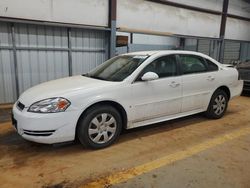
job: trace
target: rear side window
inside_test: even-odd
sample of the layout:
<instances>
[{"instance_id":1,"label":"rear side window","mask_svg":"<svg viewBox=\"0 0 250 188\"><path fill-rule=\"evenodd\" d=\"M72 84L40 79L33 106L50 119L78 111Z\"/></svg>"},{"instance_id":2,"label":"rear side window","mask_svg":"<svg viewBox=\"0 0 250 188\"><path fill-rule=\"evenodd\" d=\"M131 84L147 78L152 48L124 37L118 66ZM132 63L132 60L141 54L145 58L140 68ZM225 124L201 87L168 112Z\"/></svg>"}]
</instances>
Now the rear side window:
<instances>
[{"instance_id":1,"label":"rear side window","mask_svg":"<svg viewBox=\"0 0 250 188\"><path fill-rule=\"evenodd\" d=\"M214 63L211 61L207 59L206 58L206 62L208 67L208 71L218 71L218 66Z\"/></svg>"},{"instance_id":2,"label":"rear side window","mask_svg":"<svg viewBox=\"0 0 250 188\"><path fill-rule=\"evenodd\" d=\"M203 58L199 57L200 56L188 55L180 55L181 65L183 75L184 74L199 73L203 72L207 72L208 70L206 63Z\"/></svg>"}]
</instances>

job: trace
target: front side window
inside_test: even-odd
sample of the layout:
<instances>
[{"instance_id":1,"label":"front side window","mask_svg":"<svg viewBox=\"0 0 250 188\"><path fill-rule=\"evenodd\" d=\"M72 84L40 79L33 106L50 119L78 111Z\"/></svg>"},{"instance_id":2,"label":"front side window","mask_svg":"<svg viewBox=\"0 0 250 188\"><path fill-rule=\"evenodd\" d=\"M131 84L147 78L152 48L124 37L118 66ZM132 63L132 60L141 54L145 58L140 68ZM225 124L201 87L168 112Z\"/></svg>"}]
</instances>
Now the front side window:
<instances>
[{"instance_id":1,"label":"front side window","mask_svg":"<svg viewBox=\"0 0 250 188\"><path fill-rule=\"evenodd\" d=\"M205 72L207 71L207 67L206 63L203 59L203 58L197 56L191 55L180 55L180 59L181 63L182 73L185 74L198 73Z\"/></svg>"},{"instance_id":2,"label":"front side window","mask_svg":"<svg viewBox=\"0 0 250 188\"><path fill-rule=\"evenodd\" d=\"M175 76L177 75L177 66L176 59L175 55L170 55L162 57L161 57L155 60L144 68L137 79L138 80L140 80L143 75L148 72L152 72L156 73L159 77L160 78Z\"/></svg>"},{"instance_id":3,"label":"front side window","mask_svg":"<svg viewBox=\"0 0 250 188\"><path fill-rule=\"evenodd\" d=\"M149 56L143 55L125 55L121 56L118 56L111 59L105 62L90 72L82 76L92 77L90 78L92 78L110 81L122 81L134 72Z\"/></svg>"}]
</instances>

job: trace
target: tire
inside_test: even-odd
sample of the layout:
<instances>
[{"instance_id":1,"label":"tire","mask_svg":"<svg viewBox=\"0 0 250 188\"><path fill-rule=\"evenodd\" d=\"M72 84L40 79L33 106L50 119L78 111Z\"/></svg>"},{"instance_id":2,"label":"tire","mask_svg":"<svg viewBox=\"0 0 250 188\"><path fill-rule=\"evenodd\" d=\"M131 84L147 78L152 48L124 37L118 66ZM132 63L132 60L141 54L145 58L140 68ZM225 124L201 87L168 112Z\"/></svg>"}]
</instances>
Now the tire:
<instances>
[{"instance_id":1,"label":"tire","mask_svg":"<svg viewBox=\"0 0 250 188\"><path fill-rule=\"evenodd\" d=\"M96 149L101 149L109 146L115 142L119 136L122 128L122 121L120 113L113 107L108 105L95 105L86 111L86 112L80 119L77 128L77 136L81 144L87 147L87 148Z\"/></svg>"},{"instance_id":2,"label":"tire","mask_svg":"<svg viewBox=\"0 0 250 188\"><path fill-rule=\"evenodd\" d=\"M222 117L225 113L227 109L228 104L228 100L229 100L227 95L224 91L219 89L220 90L216 90L212 96L207 110L205 113L206 116L211 119L218 119Z\"/></svg>"}]
</instances>

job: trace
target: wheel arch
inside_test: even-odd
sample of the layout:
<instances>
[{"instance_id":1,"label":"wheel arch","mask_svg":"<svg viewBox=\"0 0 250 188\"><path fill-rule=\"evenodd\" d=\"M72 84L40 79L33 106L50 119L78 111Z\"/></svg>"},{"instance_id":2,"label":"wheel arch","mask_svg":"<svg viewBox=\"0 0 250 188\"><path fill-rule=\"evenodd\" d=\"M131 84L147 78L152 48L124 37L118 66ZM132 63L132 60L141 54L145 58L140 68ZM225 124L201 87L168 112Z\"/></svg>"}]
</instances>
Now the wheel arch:
<instances>
[{"instance_id":1,"label":"wheel arch","mask_svg":"<svg viewBox=\"0 0 250 188\"><path fill-rule=\"evenodd\" d=\"M218 87L213 93L211 97L210 101L205 112L205 115L209 118L213 119L217 119L221 118L224 114L227 108L228 102L230 99L231 95L230 90L227 86L223 85L223 86ZM214 97L218 97L215 95L217 91L224 91L228 98L228 101L226 101L226 105L224 111L220 114L215 114L212 105L213 107L213 99L214 95L216 96Z\"/></svg>"},{"instance_id":2,"label":"wheel arch","mask_svg":"<svg viewBox=\"0 0 250 188\"><path fill-rule=\"evenodd\" d=\"M86 114L87 110L94 107L94 106L103 105L109 105L115 108L120 114L121 115L123 128L126 128L127 124L127 113L125 109L120 103L110 100L102 100L104 101L99 101L94 103L90 105L82 112L77 121L76 127L75 130L75 138L77 138L77 129L79 125L80 119Z\"/></svg>"},{"instance_id":3,"label":"wheel arch","mask_svg":"<svg viewBox=\"0 0 250 188\"><path fill-rule=\"evenodd\" d=\"M219 87L215 90L215 92L214 93L219 90L223 90L227 95L229 101L231 97L231 93L229 87L228 87L224 85Z\"/></svg>"}]
</instances>

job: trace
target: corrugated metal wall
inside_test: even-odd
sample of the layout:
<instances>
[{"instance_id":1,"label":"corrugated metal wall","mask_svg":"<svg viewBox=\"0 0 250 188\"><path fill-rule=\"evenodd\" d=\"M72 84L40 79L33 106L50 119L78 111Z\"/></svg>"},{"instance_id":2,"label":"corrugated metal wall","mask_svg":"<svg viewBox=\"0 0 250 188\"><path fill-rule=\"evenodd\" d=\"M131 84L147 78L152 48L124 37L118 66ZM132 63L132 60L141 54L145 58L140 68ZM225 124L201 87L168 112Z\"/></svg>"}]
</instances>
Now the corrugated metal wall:
<instances>
[{"instance_id":1,"label":"corrugated metal wall","mask_svg":"<svg viewBox=\"0 0 250 188\"><path fill-rule=\"evenodd\" d=\"M198 52L205 53L203 54L209 55L210 44L210 40L206 39L208 40L205 40L201 39L203 40L198 40Z\"/></svg>"},{"instance_id":2,"label":"corrugated metal wall","mask_svg":"<svg viewBox=\"0 0 250 188\"><path fill-rule=\"evenodd\" d=\"M0 103L8 103L13 102L16 98L16 90L14 68L13 51L11 50L12 46L11 29L10 25L9 25L5 23L1 23L0 26L0 46L2 47L0 50Z\"/></svg>"},{"instance_id":3,"label":"corrugated metal wall","mask_svg":"<svg viewBox=\"0 0 250 188\"><path fill-rule=\"evenodd\" d=\"M17 98L17 94L20 93L33 86L43 82L72 75L81 74L87 72L91 69L100 64L108 58L108 38L105 31L97 30L78 29L26 24L17 24L11 25L10 23L0 22L0 103L9 103L14 102ZM15 75L18 83L19 91L16 91ZM14 74L17 69L17 75ZM15 54L16 56L16 63L15 60ZM13 30L13 36L11 34Z\"/></svg>"},{"instance_id":4,"label":"corrugated metal wall","mask_svg":"<svg viewBox=\"0 0 250 188\"><path fill-rule=\"evenodd\" d=\"M19 92L21 93L27 89L33 86L46 81L68 76L69 75L68 62L68 52L62 49L68 48L67 29L65 28L48 27L42 26L30 25L16 24L15 27L15 35L17 51L17 68L18 72ZM19 49L20 46L24 49ZM56 50L54 49L59 48Z\"/></svg>"},{"instance_id":5,"label":"corrugated metal wall","mask_svg":"<svg viewBox=\"0 0 250 188\"><path fill-rule=\"evenodd\" d=\"M228 64L232 63L233 61L241 59L240 58L240 47L241 43L240 42L230 41L225 41L224 54L223 63Z\"/></svg>"},{"instance_id":6,"label":"corrugated metal wall","mask_svg":"<svg viewBox=\"0 0 250 188\"><path fill-rule=\"evenodd\" d=\"M191 39L187 38L186 40L185 38L185 43L184 50L193 51L197 51L197 46L198 40L196 39Z\"/></svg>"},{"instance_id":7,"label":"corrugated metal wall","mask_svg":"<svg viewBox=\"0 0 250 188\"><path fill-rule=\"evenodd\" d=\"M108 49L107 33L103 32L89 31L78 29L72 29L72 71L73 75L85 73L89 71L106 60L108 57L108 52L107 47Z\"/></svg>"},{"instance_id":8,"label":"corrugated metal wall","mask_svg":"<svg viewBox=\"0 0 250 188\"><path fill-rule=\"evenodd\" d=\"M250 60L250 41L249 43L245 42L243 43L241 43L241 47L240 58L242 61Z\"/></svg>"},{"instance_id":9,"label":"corrugated metal wall","mask_svg":"<svg viewBox=\"0 0 250 188\"><path fill-rule=\"evenodd\" d=\"M219 50L220 44L218 40L203 39L199 39L198 42L198 52L200 52L208 55L213 58L217 60L219 59Z\"/></svg>"}]
</instances>

